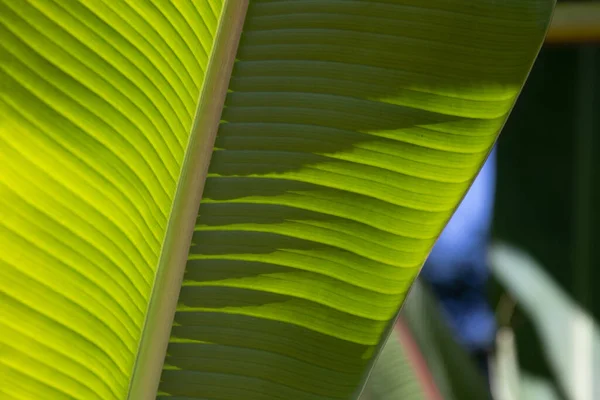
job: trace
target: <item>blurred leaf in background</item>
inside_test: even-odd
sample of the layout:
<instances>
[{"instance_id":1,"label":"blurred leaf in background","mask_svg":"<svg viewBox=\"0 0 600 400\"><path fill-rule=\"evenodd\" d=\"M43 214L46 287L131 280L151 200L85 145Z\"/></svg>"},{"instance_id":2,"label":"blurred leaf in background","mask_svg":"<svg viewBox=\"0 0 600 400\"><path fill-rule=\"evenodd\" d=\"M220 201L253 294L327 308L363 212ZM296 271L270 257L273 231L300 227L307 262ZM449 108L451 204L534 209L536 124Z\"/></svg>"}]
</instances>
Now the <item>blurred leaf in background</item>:
<instances>
[{"instance_id":1,"label":"blurred leaf in background","mask_svg":"<svg viewBox=\"0 0 600 400\"><path fill-rule=\"evenodd\" d=\"M426 286L417 280L414 286L401 314L413 336L418 344L437 385L445 400L484 399L489 398L489 391L484 376L464 347L456 341L454 334L448 326L440 311L437 301Z\"/></svg>"},{"instance_id":2,"label":"blurred leaf in background","mask_svg":"<svg viewBox=\"0 0 600 400\"><path fill-rule=\"evenodd\" d=\"M508 327L503 327L499 329L496 341L496 347L494 361L491 365L491 377L494 400L559 400L560 398L552 382L546 379L532 375L521 370L519 365L514 333L512 329Z\"/></svg>"},{"instance_id":3,"label":"blurred leaf in background","mask_svg":"<svg viewBox=\"0 0 600 400\"><path fill-rule=\"evenodd\" d=\"M549 363L558 382L570 400L600 400L600 335L598 324L583 309L558 286L540 264L525 252L507 244L499 243L492 248L490 261L494 274L534 324Z\"/></svg>"},{"instance_id":4,"label":"blurred leaf in background","mask_svg":"<svg viewBox=\"0 0 600 400\"><path fill-rule=\"evenodd\" d=\"M392 400L396 399L417 400L442 400L423 360L420 351L412 339L411 335L399 320L389 337L372 371L367 384L359 400Z\"/></svg>"},{"instance_id":5,"label":"blurred leaf in background","mask_svg":"<svg viewBox=\"0 0 600 400\"><path fill-rule=\"evenodd\" d=\"M398 323L375 366L363 395L363 400L467 400L471 399L478 400L489 398L490 394L484 377L470 355L456 340L454 335L440 311L437 301L428 288L418 280L414 285L403 309ZM406 377L413 377L411 381Z\"/></svg>"}]
</instances>

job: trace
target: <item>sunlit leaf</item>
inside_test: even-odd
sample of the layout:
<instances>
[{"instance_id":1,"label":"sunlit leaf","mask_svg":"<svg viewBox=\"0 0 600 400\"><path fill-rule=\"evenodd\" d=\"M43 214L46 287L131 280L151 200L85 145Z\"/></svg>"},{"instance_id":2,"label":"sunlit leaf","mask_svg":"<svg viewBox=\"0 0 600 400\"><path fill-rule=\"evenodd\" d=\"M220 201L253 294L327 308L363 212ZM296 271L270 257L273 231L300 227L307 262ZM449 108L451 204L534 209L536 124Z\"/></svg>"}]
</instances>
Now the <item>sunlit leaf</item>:
<instances>
[{"instance_id":1,"label":"sunlit leaf","mask_svg":"<svg viewBox=\"0 0 600 400\"><path fill-rule=\"evenodd\" d=\"M543 39L553 5L552 0L453 0L311 0L251 1L246 15L246 0L144 0L0 0L0 166L0 336L3 396L10 398L146 399L154 397L164 359L159 392L172 398L251 399L342 399L356 397L410 286L431 247L490 150L522 86ZM185 275L166 359L164 355L184 267ZM203 189L203 198L195 228L194 220Z\"/></svg>"}]
</instances>

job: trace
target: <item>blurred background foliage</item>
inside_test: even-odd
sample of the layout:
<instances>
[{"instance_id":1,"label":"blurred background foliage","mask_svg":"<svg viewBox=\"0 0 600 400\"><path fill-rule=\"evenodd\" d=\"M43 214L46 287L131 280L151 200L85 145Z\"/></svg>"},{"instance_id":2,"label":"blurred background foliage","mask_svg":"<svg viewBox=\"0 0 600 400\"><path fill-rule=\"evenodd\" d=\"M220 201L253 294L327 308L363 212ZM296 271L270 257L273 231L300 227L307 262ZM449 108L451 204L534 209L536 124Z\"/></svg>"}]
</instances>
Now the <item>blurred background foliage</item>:
<instances>
[{"instance_id":1,"label":"blurred background foliage","mask_svg":"<svg viewBox=\"0 0 600 400\"><path fill-rule=\"evenodd\" d=\"M593 298L593 285L600 280L600 246L596 245L600 231L600 156L600 35L576 43L549 42L542 49L521 95L505 127L498 143L497 180L493 230L494 238L508 241L535 257L557 284L596 320L600 319L600 297ZM548 377L549 372L531 322L517 314L515 324L517 347L523 369ZM600 29L600 1L566 2L580 7L580 13L590 20L598 33ZM499 303L501 289L497 284L492 284L493 303ZM555 21L568 18L559 16L562 10L560 2L554 17ZM582 24L574 18L570 23L575 26Z\"/></svg>"}]
</instances>

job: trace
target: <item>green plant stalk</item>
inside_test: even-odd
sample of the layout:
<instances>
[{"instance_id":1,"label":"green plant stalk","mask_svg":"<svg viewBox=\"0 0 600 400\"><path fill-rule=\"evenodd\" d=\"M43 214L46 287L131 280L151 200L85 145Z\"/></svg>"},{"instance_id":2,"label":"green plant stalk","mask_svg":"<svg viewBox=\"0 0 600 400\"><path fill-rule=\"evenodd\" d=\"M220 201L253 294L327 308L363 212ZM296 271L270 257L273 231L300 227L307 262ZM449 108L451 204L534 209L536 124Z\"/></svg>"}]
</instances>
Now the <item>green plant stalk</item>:
<instances>
[{"instance_id":1,"label":"green plant stalk","mask_svg":"<svg viewBox=\"0 0 600 400\"><path fill-rule=\"evenodd\" d=\"M577 116L574 135L575 141L574 198L573 241L573 273L575 298L583 308L589 308L592 303L592 294L590 290L592 253L593 249L592 239L593 235L591 217L593 211L592 198L592 189L594 185L593 167L594 151L594 142L593 144L595 110L594 106L595 78L597 68L595 64L596 49L591 46L583 46L579 51L579 62L577 89Z\"/></svg>"},{"instance_id":2,"label":"green plant stalk","mask_svg":"<svg viewBox=\"0 0 600 400\"><path fill-rule=\"evenodd\" d=\"M223 9L200 99L181 174L166 233L138 353L131 380L128 398L134 400L155 398L158 386L184 272L192 236L202 194L231 74L248 5L248 0L226 0Z\"/></svg>"}]
</instances>

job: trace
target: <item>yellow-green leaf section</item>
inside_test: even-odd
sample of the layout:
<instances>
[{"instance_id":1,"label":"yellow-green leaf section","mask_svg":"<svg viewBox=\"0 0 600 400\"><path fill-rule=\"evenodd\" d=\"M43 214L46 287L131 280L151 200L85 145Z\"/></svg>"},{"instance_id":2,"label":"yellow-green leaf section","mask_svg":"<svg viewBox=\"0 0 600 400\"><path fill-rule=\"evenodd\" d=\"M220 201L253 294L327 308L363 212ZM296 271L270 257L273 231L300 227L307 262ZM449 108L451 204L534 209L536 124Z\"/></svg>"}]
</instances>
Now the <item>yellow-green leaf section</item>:
<instances>
[{"instance_id":1,"label":"yellow-green leaf section","mask_svg":"<svg viewBox=\"0 0 600 400\"><path fill-rule=\"evenodd\" d=\"M224 109L218 102L226 93L229 63L233 58L246 5L245 0L91 0L0 0L0 397L12 399L152 399L163 351L160 336L171 324L168 303L174 302L181 274L173 266L189 244L185 216L197 206L212 145L208 121L222 120L210 166L158 395L178 399L355 399L408 289L431 246L488 153L524 81L543 38L553 4L553 0L312 0L251 1Z\"/></svg>"},{"instance_id":2,"label":"yellow-green leaf section","mask_svg":"<svg viewBox=\"0 0 600 400\"><path fill-rule=\"evenodd\" d=\"M357 398L367 374L409 288L441 230L487 156L525 80L545 34L554 2L550 0L317 0L257 1L250 2L193 239L160 387L164 399L200 399L313 400Z\"/></svg>"},{"instance_id":3,"label":"yellow-green leaf section","mask_svg":"<svg viewBox=\"0 0 600 400\"><path fill-rule=\"evenodd\" d=\"M113 0L1 0L0 11L0 399L126 399L156 276L166 243L182 172L190 169L188 145L223 5L221 0L133 1ZM175 228L169 235L183 235ZM168 329L172 315L163 324Z\"/></svg>"}]
</instances>

